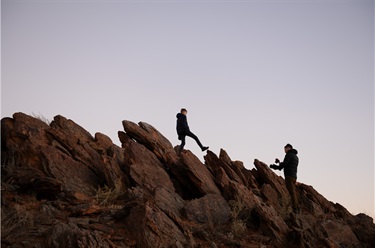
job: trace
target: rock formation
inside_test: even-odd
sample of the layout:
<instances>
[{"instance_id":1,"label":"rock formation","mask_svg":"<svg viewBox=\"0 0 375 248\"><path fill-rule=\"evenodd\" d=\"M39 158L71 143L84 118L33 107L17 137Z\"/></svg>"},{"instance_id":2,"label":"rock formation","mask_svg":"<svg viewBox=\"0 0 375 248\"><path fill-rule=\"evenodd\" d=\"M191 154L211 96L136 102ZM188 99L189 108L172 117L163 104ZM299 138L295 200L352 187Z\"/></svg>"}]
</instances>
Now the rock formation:
<instances>
[{"instance_id":1,"label":"rock formation","mask_svg":"<svg viewBox=\"0 0 375 248\"><path fill-rule=\"evenodd\" d=\"M1 205L2 247L54 248L127 247L151 248L186 247L375 247L375 226L372 218L363 214L353 216L340 204L330 202L310 186L298 183L297 188L302 210L300 214L294 215L291 211L289 195L283 179L270 170L267 165L258 160L254 161L255 169L247 170L240 161L232 161L225 151L221 150L219 156L208 150L203 163L189 151L183 151L179 156L170 142L155 127L143 122L136 124L130 121L123 121L124 131L118 132L122 147L113 144L110 138L101 133L91 134L71 120L57 115L50 124L22 113L15 113L12 118L2 118L1 123Z\"/></svg>"}]
</instances>

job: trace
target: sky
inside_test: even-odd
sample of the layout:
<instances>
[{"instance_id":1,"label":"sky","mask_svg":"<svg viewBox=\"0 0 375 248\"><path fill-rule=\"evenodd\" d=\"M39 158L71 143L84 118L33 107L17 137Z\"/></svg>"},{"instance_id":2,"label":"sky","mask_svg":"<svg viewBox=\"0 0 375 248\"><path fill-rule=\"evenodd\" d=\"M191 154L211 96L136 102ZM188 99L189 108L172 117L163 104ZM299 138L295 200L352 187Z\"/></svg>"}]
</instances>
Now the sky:
<instances>
[{"instance_id":1,"label":"sky","mask_svg":"<svg viewBox=\"0 0 375 248\"><path fill-rule=\"evenodd\" d=\"M191 131L217 155L222 147L233 160L242 160L247 168L252 170L254 158L269 164L276 158L284 158L284 144L291 143L299 152L298 181L312 186L330 201L344 205L352 214L365 213L374 216L374 0L300 0L228 1L222 0L191 1L61 0L2 0L1 5L1 117L12 116L16 111L35 115L52 120L55 115L63 115L85 128L93 135L97 132L105 133L118 145L117 131L123 130L121 120L143 121L152 125L168 138L174 146L179 144L176 133L176 115L182 107L188 109L188 120ZM191 150L203 161L204 154L192 139L188 138L185 148Z\"/></svg>"}]
</instances>

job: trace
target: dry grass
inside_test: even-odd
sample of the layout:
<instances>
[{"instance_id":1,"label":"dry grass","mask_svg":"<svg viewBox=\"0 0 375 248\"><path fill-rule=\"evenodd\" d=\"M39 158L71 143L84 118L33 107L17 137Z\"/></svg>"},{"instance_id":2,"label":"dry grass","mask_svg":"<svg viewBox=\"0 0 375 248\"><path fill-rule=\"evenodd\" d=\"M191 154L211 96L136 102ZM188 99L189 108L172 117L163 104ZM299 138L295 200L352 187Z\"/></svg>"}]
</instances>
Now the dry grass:
<instances>
[{"instance_id":1,"label":"dry grass","mask_svg":"<svg viewBox=\"0 0 375 248\"><path fill-rule=\"evenodd\" d=\"M119 196L120 196L124 194L124 189L123 185L119 179L115 184L115 188L110 188L106 185L103 187L99 187L96 193L95 197L98 205L108 207L117 205L115 203Z\"/></svg>"},{"instance_id":2,"label":"dry grass","mask_svg":"<svg viewBox=\"0 0 375 248\"><path fill-rule=\"evenodd\" d=\"M124 208L124 205L108 205L107 208L110 209L115 210L119 210Z\"/></svg>"},{"instance_id":3,"label":"dry grass","mask_svg":"<svg viewBox=\"0 0 375 248\"><path fill-rule=\"evenodd\" d=\"M1 175L2 183L8 183L9 180L11 180L11 176L12 176L17 166L18 163L19 165L19 156L14 153L16 152L8 152L3 154L2 154Z\"/></svg>"},{"instance_id":4,"label":"dry grass","mask_svg":"<svg viewBox=\"0 0 375 248\"><path fill-rule=\"evenodd\" d=\"M51 122L52 121L41 114L40 113L38 114L32 113L32 117L33 117L42 121L49 125L50 125Z\"/></svg>"},{"instance_id":5,"label":"dry grass","mask_svg":"<svg viewBox=\"0 0 375 248\"><path fill-rule=\"evenodd\" d=\"M240 237L246 232L247 226L246 228L246 223L242 220L237 219L232 222L231 229L232 232L235 237Z\"/></svg>"},{"instance_id":6,"label":"dry grass","mask_svg":"<svg viewBox=\"0 0 375 248\"><path fill-rule=\"evenodd\" d=\"M236 199L236 200L231 201L230 204L232 216L231 233L236 237L241 237L245 232L247 228L246 225L246 217L244 220L243 214L242 214L247 207L246 206L242 200L243 199L237 198Z\"/></svg>"},{"instance_id":7,"label":"dry grass","mask_svg":"<svg viewBox=\"0 0 375 248\"><path fill-rule=\"evenodd\" d=\"M35 211L31 209L26 205L21 205L17 204L11 209L7 208L9 209L3 208L1 210L1 234L3 238L6 238L15 231L18 230L23 230L27 228L33 228L35 223Z\"/></svg>"}]
</instances>

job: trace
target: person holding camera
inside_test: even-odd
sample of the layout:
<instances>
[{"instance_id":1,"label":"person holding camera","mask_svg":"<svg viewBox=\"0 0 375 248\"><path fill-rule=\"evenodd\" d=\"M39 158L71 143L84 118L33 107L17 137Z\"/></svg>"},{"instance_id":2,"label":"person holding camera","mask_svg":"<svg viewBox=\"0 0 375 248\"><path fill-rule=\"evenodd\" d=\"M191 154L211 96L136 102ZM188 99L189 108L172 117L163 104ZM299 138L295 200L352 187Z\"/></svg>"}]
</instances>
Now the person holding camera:
<instances>
[{"instance_id":1,"label":"person holding camera","mask_svg":"<svg viewBox=\"0 0 375 248\"><path fill-rule=\"evenodd\" d=\"M276 164L269 165L271 166L269 167L275 170L284 170L284 173L286 186L290 194L292 203L293 212L298 214L300 210L296 192L297 169L299 161L298 155L297 157L298 152L291 144L287 144L284 148L284 150L286 154L282 163L278 158L274 159Z\"/></svg>"},{"instance_id":2,"label":"person holding camera","mask_svg":"<svg viewBox=\"0 0 375 248\"><path fill-rule=\"evenodd\" d=\"M187 121L187 110L183 108L182 108L180 112L176 116L177 120L177 124L176 129L177 129L178 139L181 140L181 144L179 148L179 153L181 153L185 145L185 137L188 136L194 139L200 147L202 151L205 151L210 148L208 147L203 146L197 136L190 131Z\"/></svg>"}]
</instances>

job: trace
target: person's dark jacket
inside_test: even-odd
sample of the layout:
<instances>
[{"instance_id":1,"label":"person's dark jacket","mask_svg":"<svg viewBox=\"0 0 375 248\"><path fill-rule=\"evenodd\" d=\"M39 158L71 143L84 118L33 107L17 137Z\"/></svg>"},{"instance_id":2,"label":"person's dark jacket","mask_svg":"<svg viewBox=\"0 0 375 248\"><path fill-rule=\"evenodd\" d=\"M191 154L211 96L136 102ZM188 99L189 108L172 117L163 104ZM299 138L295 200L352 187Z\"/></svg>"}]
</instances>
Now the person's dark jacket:
<instances>
[{"instance_id":1,"label":"person's dark jacket","mask_svg":"<svg viewBox=\"0 0 375 248\"><path fill-rule=\"evenodd\" d=\"M177 120L177 124L176 129L177 129L177 133L179 136L184 135L189 132L189 127L187 122L187 118L186 115L179 113L176 116Z\"/></svg>"},{"instance_id":2,"label":"person's dark jacket","mask_svg":"<svg viewBox=\"0 0 375 248\"><path fill-rule=\"evenodd\" d=\"M292 149L288 151L285 156L283 162L281 162L279 166L274 166L275 169L279 169L280 170L284 169L284 175L287 176L295 178L297 178L297 169L299 161L299 159L297 156L298 152L296 149Z\"/></svg>"}]
</instances>

